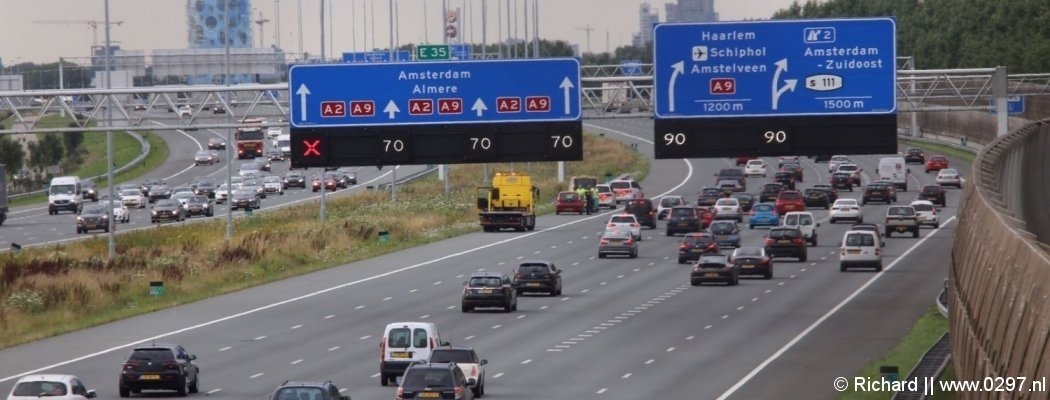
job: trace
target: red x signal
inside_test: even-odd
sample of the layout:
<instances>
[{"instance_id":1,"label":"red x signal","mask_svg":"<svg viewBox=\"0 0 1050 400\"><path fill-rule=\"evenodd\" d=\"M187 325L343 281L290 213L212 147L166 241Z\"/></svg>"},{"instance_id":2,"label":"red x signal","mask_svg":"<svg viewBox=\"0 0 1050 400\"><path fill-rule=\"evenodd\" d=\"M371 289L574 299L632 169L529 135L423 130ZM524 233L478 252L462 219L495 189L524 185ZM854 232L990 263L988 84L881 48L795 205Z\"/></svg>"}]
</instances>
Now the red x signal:
<instances>
[{"instance_id":1,"label":"red x signal","mask_svg":"<svg viewBox=\"0 0 1050 400\"><path fill-rule=\"evenodd\" d=\"M305 147L305 150L302 157L308 157L312 154L319 157L322 155L318 149L318 145L319 147L321 140L317 139L312 141L308 140L302 140Z\"/></svg>"}]
</instances>

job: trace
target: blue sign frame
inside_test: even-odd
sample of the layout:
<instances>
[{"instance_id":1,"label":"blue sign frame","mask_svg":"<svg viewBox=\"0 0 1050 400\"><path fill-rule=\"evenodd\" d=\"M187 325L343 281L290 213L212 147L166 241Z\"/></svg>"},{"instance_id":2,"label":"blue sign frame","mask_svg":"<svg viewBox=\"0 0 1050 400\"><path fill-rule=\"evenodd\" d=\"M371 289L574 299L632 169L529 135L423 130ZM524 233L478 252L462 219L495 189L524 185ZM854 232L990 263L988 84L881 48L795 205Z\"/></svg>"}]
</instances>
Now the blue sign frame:
<instances>
[{"instance_id":1,"label":"blue sign frame","mask_svg":"<svg viewBox=\"0 0 1050 400\"><path fill-rule=\"evenodd\" d=\"M389 51L371 51L367 52L343 52L343 63L387 63L391 62L391 56ZM407 62L412 61L411 52L404 50L399 50L394 52L395 56L397 62Z\"/></svg>"},{"instance_id":2,"label":"blue sign frame","mask_svg":"<svg viewBox=\"0 0 1050 400\"><path fill-rule=\"evenodd\" d=\"M896 21L892 18L863 18L857 19L784 20L678 24L659 24L654 29L654 79L655 115L658 119L784 116L875 115L896 114Z\"/></svg>"},{"instance_id":3,"label":"blue sign frame","mask_svg":"<svg viewBox=\"0 0 1050 400\"><path fill-rule=\"evenodd\" d=\"M577 60L569 58L551 59L485 60L422 63L330 64L293 66L289 72L290 104L290 121L293 127L300 128L407 125L527 122L581 121L580 65Z\"/></svg>"}]
</instances>

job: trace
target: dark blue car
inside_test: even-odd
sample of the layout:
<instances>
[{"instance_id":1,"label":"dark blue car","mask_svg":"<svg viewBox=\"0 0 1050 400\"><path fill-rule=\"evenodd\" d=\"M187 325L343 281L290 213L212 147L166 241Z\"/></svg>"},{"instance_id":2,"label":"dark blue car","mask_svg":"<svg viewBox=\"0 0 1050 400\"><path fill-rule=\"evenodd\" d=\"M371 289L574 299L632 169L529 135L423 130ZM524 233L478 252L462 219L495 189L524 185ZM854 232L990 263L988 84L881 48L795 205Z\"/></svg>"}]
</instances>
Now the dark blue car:
<instances>
[{"instance_id":1,"label":"dark blue car","mask_svg":"<svg viewBox=\"0 0 1050 400\"><path fill-rule=\"evenodd\" d=\"M729 221L723 220L712 222L708 229L717 242L720 249L730 248L734 249L740 247L741 236L740 231L735 221Z\"/></svg>"}]
</instances>

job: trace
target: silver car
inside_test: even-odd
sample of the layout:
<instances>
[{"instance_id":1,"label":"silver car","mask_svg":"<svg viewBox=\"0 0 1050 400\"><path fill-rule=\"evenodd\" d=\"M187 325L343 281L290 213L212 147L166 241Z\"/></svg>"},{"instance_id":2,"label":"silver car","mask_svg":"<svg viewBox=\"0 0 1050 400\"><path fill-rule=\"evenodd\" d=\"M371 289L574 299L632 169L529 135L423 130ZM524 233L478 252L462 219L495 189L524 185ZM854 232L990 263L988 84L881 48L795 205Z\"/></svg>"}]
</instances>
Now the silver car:
<instances>
[{"instance_id":1,"label":"silver car","mask_svg":"<svg viewBox=\"0 0 1050 400\"><path fill-rule=\"evenodd\" d=\"M939 170L936 179L936 183L945 186L954 186L961 189L962 183L962 179L959 174L958 170L951 168L946 169Z\"/></svg>"},{"instance_id":2,"label":"silver car","mask_svg":"<svg viewBox=\"0 0 1050 400\"><path fill-rule=\"evenodd\" d=\"M598 253L598 258L605 258L609 255L625 255L631 258L637 258L638 254L638 242L633 236L631 232L626 230L614 229L616 230L607 230L601 237L599 242Z\"/></svg>"}]
</instances>

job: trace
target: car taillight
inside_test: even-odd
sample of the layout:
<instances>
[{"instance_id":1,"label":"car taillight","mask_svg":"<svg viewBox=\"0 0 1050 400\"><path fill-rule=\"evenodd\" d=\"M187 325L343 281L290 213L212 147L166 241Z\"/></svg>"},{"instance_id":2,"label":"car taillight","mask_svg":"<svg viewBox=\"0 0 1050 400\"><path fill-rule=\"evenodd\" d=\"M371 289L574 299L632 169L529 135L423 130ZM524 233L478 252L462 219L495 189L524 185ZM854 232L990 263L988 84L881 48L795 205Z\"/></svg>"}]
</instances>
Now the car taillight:
<instances>
[{"instance_id":1,"label":"car taillight","mask_svg":"<svg viewBox=\"0 0 1050 400\"><path fill-rule=\"evenodd\" d=\"M791 241L795 244L803 244L803 242L802 238L795 238Z\"/></svg>"},{"instance_id":2,"label":"car taillight","mask_svg":"<svg viewBox=\"0 0 1050 400\"><path fill-rule=\"evenodd\" d=\"M933 208L932 210L932 214L935 215L937 214L936 208Z\"/></svg>"},{"instance_id":3,"label":"car taillight","mask_svg":"<svg viewBox=\"0 0 1050 400\"><path fill-rule=\"evenodd\" d=\"M131 370L135 369L138 365L138 363L132 362L127 362L123 364L123 369L127 370Z\"/></svg>"},{"instance_id":4,"label":"car taillight","mask_svg":"<svg viewBox=\"0 0 1050 400\"><path fill-rule=\"evenodd\" d=\"M881 249L877 247L875 249L875 254L876 256L880 256L881 254Z\"/></svg>"},{"instance_id":5,"label":"car taillight","mask_svg":"<svg viewBox=\"0 0 1050 400\"><path fill-rule=\"evenodd\" d=\"M633 240L629 238L630 239L625 240L624 243L625 244L629 245L633 243Z\"/></svg>"},{"instance_id":6,"label":"car taillight","mask_svg":"<svg viewBox=\"0 0 1050 400\"><path fill-rule=\"evenodd\" d=\"M687 247L684 243L679 246L680 251L681 250L686 250L687 248Z\"/></svg>"},{"instance_id":7,"label":"car taillight","mask_svg":"<svg viewBox=\"0 0 1050 400\"><path fill-rule=\"evenodd\" d=\"M165 370L179 370L180 368L179 364L174 362L168 362L170 363L165 363L162 365Z\"/></svg>"},{"instance_id":8,"label":"car taillight","mask_svg":"<svg viewBox=\"0 0 1050 400\"><path fill-rule=\"evenodd\" d=\"M600 242L600 244L607 244L609 243L608 240L605 239L601 239Z\"/></svg>"},{"instance_id":9,"label":"car taillight","mask_svg":"<svg viewBox=\"0 0 1050 400\"><path fill-rule=\"evenodd\" d=\"M631 223L630 226L633 227L637 227L640 226L636 223Z\"/></svg>"},{"instance_id":10,"label":"car taillight","mask_svg":"<svg viewBox=\"0 0 1050 400\"><path fill-rule=\"evenodd\" d=\"M617 226L613 223L610 223L606 226L609 227L614 227Z\"/></svg>"},{"instance_id":11,"label":"car taillight","mask_svg":"<svg viewBox=\"0 0 1050 400\"><path fill-rule=\"evenodd\" d=\"M461 399L463 395L463 387L458 386L454 388L455 399Z\"/></svg>"},{"instance_id":12,"label":"car taillight","mask_svg":"<svg viewBox=\"0 0 1050 400\"><path fill-rule=\"evenodd\" d=\"M840 256L845 256L846 252L846 249L844 248L840 248Z\"/></svg>"},{"instance_id":13,"label":"car taillight","mask_svg":"<svg viewBox=\"0 0 1050 400\"><path fill-rule=\"evenodd\" d=\"M761 263L764 264L768 264L770 262L770 258L768 257L763 257Z\"/></svg>"},{"instance_id":14,"label":"car taillight","mask_svg":"<svg viewBox=\"0 0 1050 400\"><path fill-rule=\"evenodd\" d=\"M379 357L381 362L381 364L385 357L385 346L386 340L385 336L381 342L380 350L380 354Z\"/></svg>"}]
</instances>

